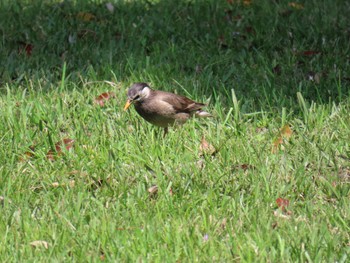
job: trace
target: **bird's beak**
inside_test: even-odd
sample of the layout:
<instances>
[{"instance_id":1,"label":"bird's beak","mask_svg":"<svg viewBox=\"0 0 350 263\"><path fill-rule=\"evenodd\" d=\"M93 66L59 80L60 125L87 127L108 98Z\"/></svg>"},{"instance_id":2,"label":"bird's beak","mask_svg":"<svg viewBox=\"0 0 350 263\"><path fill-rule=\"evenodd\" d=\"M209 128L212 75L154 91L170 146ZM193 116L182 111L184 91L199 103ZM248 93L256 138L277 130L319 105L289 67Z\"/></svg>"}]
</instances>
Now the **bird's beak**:
<instances>
[{"instance_id":1,"label":"bird's beak","mask_svg":"<svg viewBox=\"0 0 350 263\"><path fill-rule=\"evenodd\" d=\"M129 108L133 101L129 99L128 99L124 107L124 111L125 111Z\"/></svg>"}]
</instances>

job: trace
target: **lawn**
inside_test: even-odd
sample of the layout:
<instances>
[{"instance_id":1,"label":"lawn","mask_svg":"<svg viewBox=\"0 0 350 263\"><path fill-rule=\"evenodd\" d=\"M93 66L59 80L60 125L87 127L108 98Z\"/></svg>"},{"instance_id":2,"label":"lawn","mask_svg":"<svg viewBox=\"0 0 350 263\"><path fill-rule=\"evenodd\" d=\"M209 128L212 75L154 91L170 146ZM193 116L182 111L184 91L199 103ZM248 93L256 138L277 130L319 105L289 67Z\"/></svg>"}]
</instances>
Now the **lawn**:
<instances>
[{"instance_id":1,"label":"lawn","mask_svg":"<svg viewBox=\"0 0 350 263\"><path fill-rule=\"evenodd\" d=\"M350 99L350 53L349 2L338 0L287 1L283 0L225 0L93 1L48 1L2 0L0 4L0 170L0 262L348 262L350 255ZM123 112L128 87L135 82L148 82L152 87L184 95L194 100L208 103L207 110L213 114L212 118L190 120L183 126L173 129L163 138L162 130L147 123L133 109Z\"/></svg>"}]
</instances>

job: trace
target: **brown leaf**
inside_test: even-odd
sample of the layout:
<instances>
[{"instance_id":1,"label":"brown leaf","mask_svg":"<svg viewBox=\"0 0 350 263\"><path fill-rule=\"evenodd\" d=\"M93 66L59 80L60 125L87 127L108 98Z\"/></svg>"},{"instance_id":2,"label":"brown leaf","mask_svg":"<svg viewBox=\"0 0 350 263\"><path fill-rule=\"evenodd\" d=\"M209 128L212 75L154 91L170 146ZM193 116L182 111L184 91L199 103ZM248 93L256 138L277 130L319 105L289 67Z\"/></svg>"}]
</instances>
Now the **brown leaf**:
<instances>
[{"instance_id":1,"label":"brown leaf","mask_svg":"<svg viewBox=\"0 0 350 263\"><path fill-rule=\"evenodd\" d=\"M277 206L283 210L281 211L286 211L286 209L289 205L289 200L287 199L281 198L277 198L276 201Z\"/></svg>"},{"instance_id":2,"label":"brown leaf","mask_svg":"<svg viewBox=\"0 0 350 263\"><path fill-rule=\"evenodd\" d=\"M289 6L295 9L300 10L304 9L304 5L300 3L293 2L289 2L291 3L288 3L288 7Z\"/></svg>"},{"instance_id":3,"label":"brown leaf","mask_svg":"<svg viewBox=\"0 0 350 263\"><path fill-rule=\"evenodd\" d=\"M287 139L288 139L292 136L293 132L289 125L287 123L281 130L281 136Z\"/></svg>"},{"instance_id":4,"label":"brown leaf","mask_svg":"<svg viewBox=\"0 0 350 263\"><path fill-rule=\"evenodd\" d=\"M102 107L104 106L106 101L110 100L110 99L115 97L115 93L113 92L105 92L101 94L95 98L94 103L95 104L96 104Z\"/></svg>"},{"instance_id":5,"label":"brown leaf","mask_svg":"<svg viewBox=\"0 0 350 263\"><path fill-rule=\"evenodd\" d=\"M26 151L23 155L24 156L22 156L18 159L22 162L26 161L31 158L34 157L35 148L36 147L32 145L29 147L30 151Z\"/></svg>"},{"instance_id":6,"label":"brown leaf","mask_svg":"<svg viewBox=\"0 0 350 263\"><path fill-rule=\"evenodd\" d=\"M246 171L251 169L255 169L255 167L249 164L237 164L239 165L234 165L232 168L232 170L241 170Z\"/></svg>"},{"instance_id":7,"label":"brown leaf","mask_svg":"<svg viewBox=\"0 0 350 263\"><path fill-rule=\"evenodd\" d=\"M55 188L60 186L61 185L57 182L55 182L51 184L54 188L55 186Z\"/></svg>"},{"instance_id":8,"label":"brown leaf","mask_svg":"<svg viewBox=\"0 0 350 263\"><path fill-rule=\"evenodd\" d=\"M220 226L223 230L226 228L227 223L227 219L225 218L224 218L221 223Z\"/></svg>"},{"instance_id":9,"label":"brown leaf","mask_svg":"<svg viewBox=\"0 0 350 263\"><path fill-rule=\"evenodd\" d=\"M72 148L75 141L75 140L68 138L66 138L61 141L57 142L55 145L56 152L62 152L62 146L64 146L67 151L71 149Z\"/></svg>"},{"instance_id":10,"label":"brown leaf","mask_svg":"<svg viewBox=\"0 0 350 263\"><path fill-rule=\"evenodd\" d=\"M54 150L49 150L47 154L46 155L47 159L51 160L49 161L54 161L55 159L55 154L58 156L62 154L62 147L63 147L68 151L72 148L75 141L75 140L68 138L66 138L61 141L60 141L55 144L55 148L56 152L52 151Z\"/></svg>"},{"instance_id":11,"label":"brown leaf","mask_svg":"<svg viewBox=\"0 0 350 263\"><path fill-rule=\"evenodd\" d=\"M47 159L51 161L54 161L55 159L54 154L55 154L53 150L49 150L47 154L46 155Z\"/></svg>"},{"instance_id":12,"label":"brown leaf","mask_svg":"<svg viewBox=\"0 0 350 263\"><path fill-rule=\"evenodd\" d=\"M283 144L284 140L288 141L291 137L293 133L293 132L289 125L287 123L280 131L280 133L278 137L273 141L272 152L272 153L276 153L280 146Z\"/></svg>"},{"instance_id":13,"label":"brown leaf","mask_svg":"<svg viewBox=\"0 0 350 263\"><path fill-rule=\"evenodd\" d=\"M306 56L311 56L316 55L321 53L320 51L308 50L304 51L298 53L301 55Z\"/></svg>"},{"instance_id":14,"label":"brown leaf","mask_svg":"<svg viewBox=\"0 0 350 263\"><path fill-rule=\"evenodd\" d=\"M95 16L93 14L85 12L79 12L77 15L77 17L78 19L83 21L86 22L90 21L95 19Z\"/></svg>"},{"instance_id":15,"label":"brown leaf","mask_svg":"<svg viewBox=\"0 0 350 263\"><path fill-rule=\"evenodd\" d=\"M207 155L212 155L216 153L216 151L215 147L206 140L204 134L203 136L200 143L199 150L200 155L204 155L209 154Z\"/></svg>"},{"instance_id":16,"label":"brown leaf","mask_svg":"<svg viewBox=\"0 0 350 263\"><path fill-rule=\"evenodd\" d=\"M152 196L156 194L157 194L158 190L158 186L156 185L152 186L148 189L149 194L151 195L149 196Z\"/></svg>"},{"instance_id":17,"label":"brown leaf","mask_svg":"<svg viewBox=\"0 0 350 263\"><path fill-rule=\"evenodd\" d=\"M277 75L281 75L282 70L280 65L278 63L273 69L273 73Z\"/></svg>"},{"instance_id":18,"label":"brown leaf","mask_svg":"<svg viewBox=\"0 0 350 263\"><path fill-rule=\"evenodd\" d=\"M18 50L19 54L21 54L25 53L28 57L32 55L32 51L34 47L32 44L26 43L21 41L19 42L20 46Z\"/></svg>"},{"instance_id":19,"label":"brown leaf","mask_svg":"<svg viewBox=\"0 0 350 263\"><path fill-rule=\"evenodd\" d=\"M272 153L276 153L279 148L279 146L283 143L283 139L281 136L277 138L273 141L272 152Z\"/></svg>"},{"instance_id":20,"label":"brown leaf","mask_svg":"<svg viewBox=\"0 0 350 263\"><path fill-rule=\"evenodd\" d=\"M41 240L37 240L30 243L31 246L36 248L43 247L46 249L48 249L49 245L48 242Z\"/></svg>"}]
</instances>

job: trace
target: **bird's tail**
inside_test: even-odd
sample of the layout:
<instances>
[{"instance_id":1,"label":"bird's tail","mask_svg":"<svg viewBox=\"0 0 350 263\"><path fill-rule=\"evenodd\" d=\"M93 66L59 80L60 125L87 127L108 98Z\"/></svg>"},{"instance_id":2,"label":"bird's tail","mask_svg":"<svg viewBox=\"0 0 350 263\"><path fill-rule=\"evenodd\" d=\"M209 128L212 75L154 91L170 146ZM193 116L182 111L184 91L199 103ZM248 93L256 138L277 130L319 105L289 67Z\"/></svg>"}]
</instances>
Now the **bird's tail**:
<instances>
[{"instance_id":1,"label":"bird's tail","mask_svg":"<svg viewBox=\"0 0 350 263\"><path fill-rule=\"evenodd\" d=\"M213 115L205 111L199 110L195 112L195 116L198 117L203 118L208 117L212 117Z\"/></svg>"}]
</instances>

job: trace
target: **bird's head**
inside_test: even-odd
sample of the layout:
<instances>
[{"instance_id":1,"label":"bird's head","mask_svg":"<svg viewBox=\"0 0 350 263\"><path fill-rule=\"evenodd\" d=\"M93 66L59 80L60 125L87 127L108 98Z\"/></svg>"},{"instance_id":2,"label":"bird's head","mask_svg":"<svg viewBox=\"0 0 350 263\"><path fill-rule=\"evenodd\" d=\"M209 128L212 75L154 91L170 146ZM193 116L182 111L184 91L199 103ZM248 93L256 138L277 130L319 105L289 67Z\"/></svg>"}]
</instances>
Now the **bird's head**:
<instances>
[{"instance_id":1,"label":"bird's head","mask_svg":"<svg viewBox=\"0 0 350 263\"><path fill-rule=\"evenodd\" d=\"M145 83L134 83L129 89L127 94L128 98L128 99L124 107L124 110L127 110L130 106L132 104L136 102L138 102L142 103L143 100L149 97L151 90L151 88Z\"/></svg>"}]
</instances>

